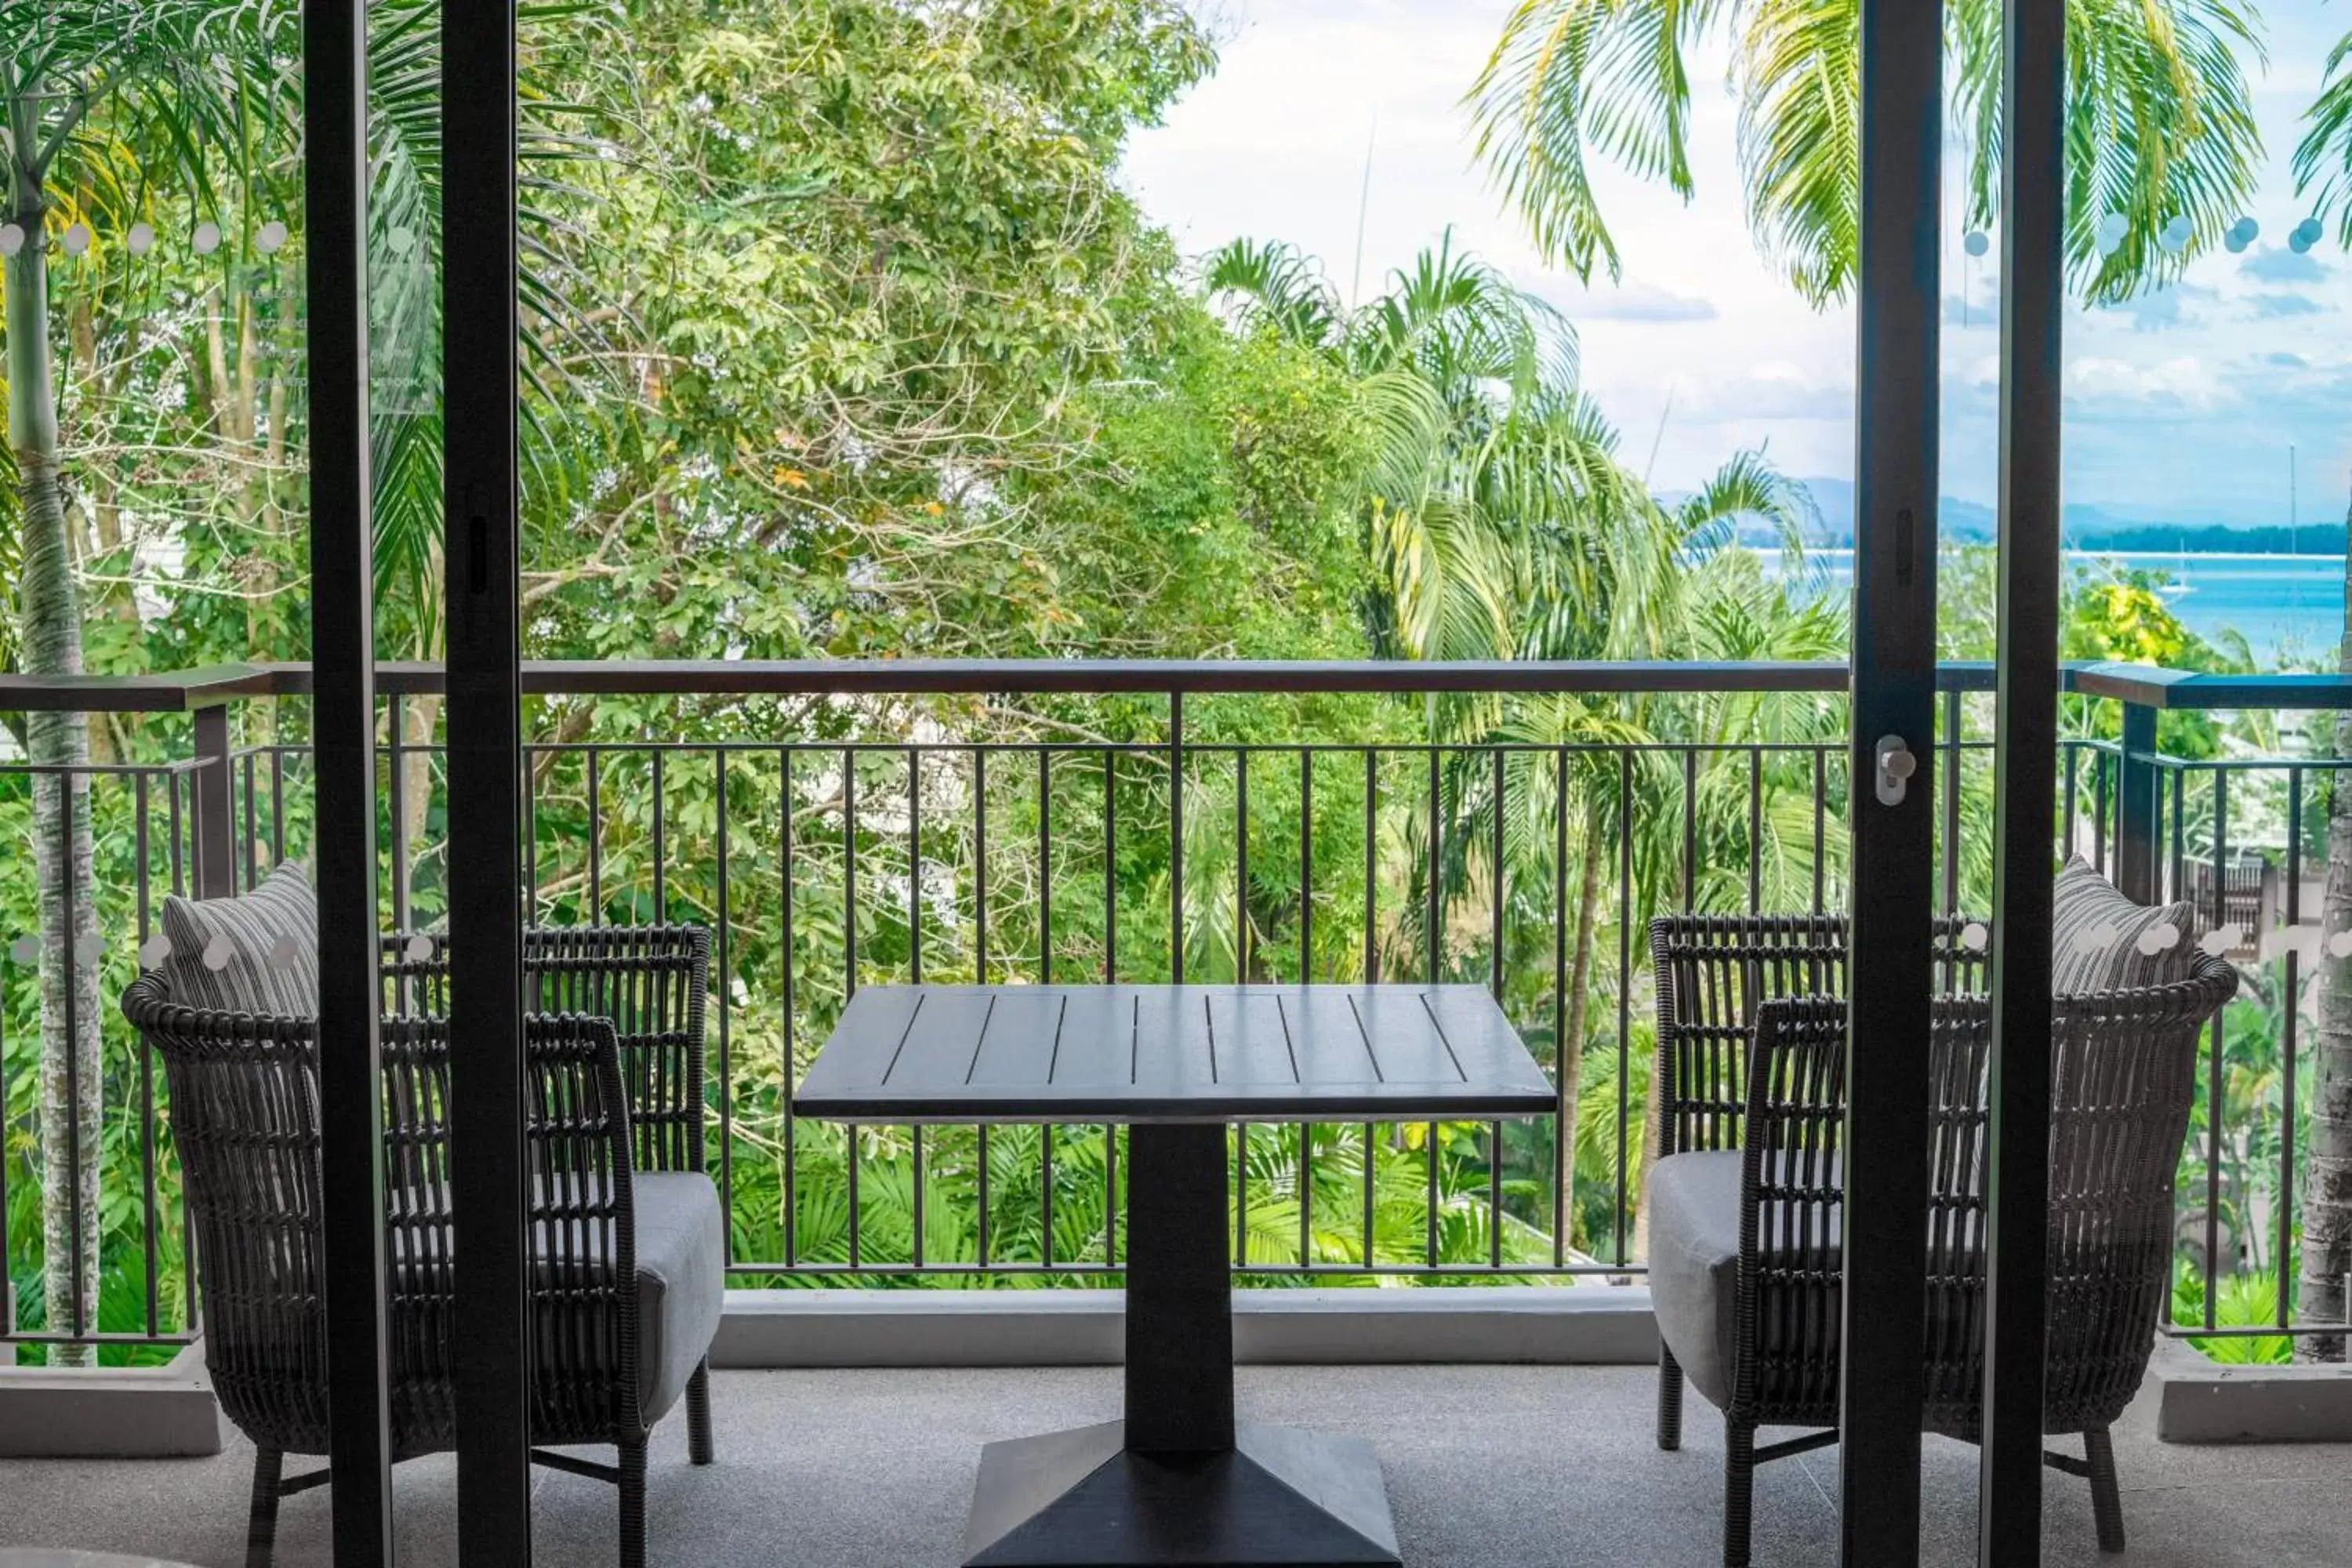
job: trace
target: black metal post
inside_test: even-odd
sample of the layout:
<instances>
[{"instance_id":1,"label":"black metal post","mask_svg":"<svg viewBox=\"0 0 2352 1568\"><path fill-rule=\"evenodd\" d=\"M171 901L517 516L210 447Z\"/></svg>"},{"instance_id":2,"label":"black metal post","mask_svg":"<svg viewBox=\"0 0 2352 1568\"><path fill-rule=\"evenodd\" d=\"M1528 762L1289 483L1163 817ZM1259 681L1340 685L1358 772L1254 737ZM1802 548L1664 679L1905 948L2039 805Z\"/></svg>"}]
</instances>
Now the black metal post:
<instances>
[{"instance_id":1,"label":"black metal post","mask_svg":"<svg viewBox=\"0 0 2352 1568\"><path fill-rule=\"evenodd\" d=\"M367 279L367 0L311 0L304 14L304 111L309 347L315 836L319 923L319 1055L324 1237L333 1558L341 1568L378 1568L394 1561L385 1310L384 1201L378 1016L376 817ZM215 721L222 760L198 775L199 883L226 882L229 873L225 710L199 714L200 748Z\"/></svg>"},{"instance_id":2,"label":"black metal post","mask_svg":"<svg viewBox=\"0 0 2352 1568\"><path fill-rule=\"evenodd\" d=\"M2041 1546L2053 987L2052 803L2057 788L2063 327L2064 309L2064 7L2049 0L2008 0L2004 26L2000 462L1996 656L1996 801L1987 1204L1988 1279L1978 1559L1987 1568L2039 1562ZM2152 812L2139 837L2152 847ZM2146 779L2137 794L2152 807Z\"/></svg>"},{"instance_id":3,"label":"black metal post","mask_svg":"<svg viewBox=\"0 0 2352 1568\"><path fill-rule=\"evenodd\" d=\"M2116 886L2127 897L2144 905L2157 901L2160 848L2158 831L2160 774L2150 759L2157 744L2158 710L2142 703L2122 703L2118 772Z\"/></svg>"},{"instance_id":4,"label":"black metal post","mask_svg":"<svg viewBox=\"0 0 2352 1568\"><path fill-rule=\"evenodd\" d=\"M229 714L226 706L217 703L197 709L193 716L194 751L201 765L194 771L192 784L195 897L207 900L234 896L234 823Z\"/></svg>"},{"instance_id":5,"label":"black metal post","mask_svg":"<svg viewBox=\"0 0 2352 1568\"><path fill-rule=\"evenodd\" d=\"M480 0L443 8L444 245L448 781L450 868L453 1200L458 1239L457 1447L459 1560L467 1568L504 1568L530 1560L529 1435L530 1336L526 1310L521 954L522 763L520 732L516 48L516 0Z\"/></svg>"},{"instance_id":6,"label":"black metal post","mask_svg":"<svg viewBox=\"0 0 2352 1568\"><path fill-rule=\"evenodd\" d=\"M1935 805L1933 784L1938 405L1942 5L1933 0L1864 0L1861 27L1862 153L1857 364L1857 502L1851 749L1853 951L1847 1088L1842 1391L1843 1561L1852 1568L1915 1562L1918 1547L1928 1133L1927 1101Z\"/></svg>"}]
</instances>

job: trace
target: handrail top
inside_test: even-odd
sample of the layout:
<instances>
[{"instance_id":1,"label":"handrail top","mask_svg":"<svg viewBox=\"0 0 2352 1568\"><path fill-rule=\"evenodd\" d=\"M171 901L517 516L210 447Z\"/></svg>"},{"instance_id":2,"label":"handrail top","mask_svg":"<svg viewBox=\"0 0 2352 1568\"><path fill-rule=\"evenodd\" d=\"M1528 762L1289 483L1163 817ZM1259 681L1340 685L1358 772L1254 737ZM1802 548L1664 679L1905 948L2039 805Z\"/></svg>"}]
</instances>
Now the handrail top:
<instances>
[{"instance_id":1,"label":"handrail top","mask_svg":"<svg viewBox=\"0 0 2352 1568\"><path fill-rule=\"evenodd\" d=\"M1344 693L1633 694L1843 691L1851 680L1846 663L1822 661L1508 661L1139 659L882 659L852 660L529 660L521 666L523 692L541 696L783 696L964 694L1332 694ZM312 669L307 662L221 664L190 670L121 677L46 677L0 672L0 711L187 712L240 699L305 696L312 690ZM2352 678L2339 675L2216 675L2107 661L2072 661L2062 668L2062 687L2069 692L2162 709L2352 709ZM376 689L384 696L437 695L446 690L446 669L438 663L390 661L376 667ZM1936 688L1948 693L1992 690L1995 672L1988 661L1953 661L1936 667Z\"/></svg>"}]
</instances>

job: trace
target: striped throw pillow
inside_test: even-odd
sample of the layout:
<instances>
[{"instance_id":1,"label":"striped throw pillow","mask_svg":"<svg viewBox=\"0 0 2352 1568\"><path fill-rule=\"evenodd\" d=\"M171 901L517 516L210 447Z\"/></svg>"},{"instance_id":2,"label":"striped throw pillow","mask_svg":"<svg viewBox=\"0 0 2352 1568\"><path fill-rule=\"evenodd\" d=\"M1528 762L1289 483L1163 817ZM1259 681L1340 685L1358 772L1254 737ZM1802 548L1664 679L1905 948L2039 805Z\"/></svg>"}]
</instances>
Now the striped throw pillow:
<instances>
[{"instance_id":1,"label":"striped throw pillow","mask_svg":"<svg viewBox=\"0 0 2352 1568\"><path fill-rule=\"evenodd\" d=\"M2126 897L2082 856L2075 855L2060 873L2053 894L2053 979L2054 993L2070 995L2146 988L2184 982L2190 977L2198 951L2194 905L2185 900L2164 906L2140 906Z\"/></svg>"},{"instance_id":2,"label":"striped throw pillow","mask_svg":"<svg viewBox=\"0 0 2352 1568\"><path fill-rule=\"evenodd\" d=\"M237 898L199 900L173 896L164 902L161 923L171 950L163 963L175 1004L206 1010L284 1017L314 1017L318 1007L318 913L314 891L300 868L290 861L281 865L250 892Z\"/></svg>"}]
</instances>

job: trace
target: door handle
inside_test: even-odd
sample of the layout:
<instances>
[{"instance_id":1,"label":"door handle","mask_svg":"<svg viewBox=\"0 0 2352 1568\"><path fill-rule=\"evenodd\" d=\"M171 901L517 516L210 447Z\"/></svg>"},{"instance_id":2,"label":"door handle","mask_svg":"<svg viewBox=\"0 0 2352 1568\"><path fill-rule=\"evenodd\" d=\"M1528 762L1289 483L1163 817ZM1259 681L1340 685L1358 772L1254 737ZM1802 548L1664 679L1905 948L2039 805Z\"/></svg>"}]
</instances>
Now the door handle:
<instances>
[{"instance_id":1,"label":"door handle","mask_svg":"<svg viewBox=\"0 0 2352 1568\"><path fill-rule=\"evenodd\" d=\"M1906 799L1909 781L1917 770L1917 759L1900 735L1887 734L1875 742L1874 776L1875 795L1880 805L1898 805Z\"/></svg>"}]
</instances>

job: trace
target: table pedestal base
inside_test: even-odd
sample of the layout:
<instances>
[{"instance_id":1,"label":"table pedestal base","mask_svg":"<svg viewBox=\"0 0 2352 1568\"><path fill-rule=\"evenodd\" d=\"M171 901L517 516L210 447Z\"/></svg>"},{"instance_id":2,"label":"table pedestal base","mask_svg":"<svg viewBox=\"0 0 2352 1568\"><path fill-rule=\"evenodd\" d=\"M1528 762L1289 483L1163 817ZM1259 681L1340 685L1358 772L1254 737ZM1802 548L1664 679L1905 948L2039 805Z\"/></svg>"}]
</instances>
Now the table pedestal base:
<instances>
[{"instance_id":1,"label":"table pedestal base","mask_svg":"<svg viewBox=\"0 0 2352 1568\"><path fill-rule=\"evenodd\" d=\"M964 1546L966 1568L1095 1564L1398 1564L1402 1562L1377 1456L1368 1442L1282 1426L1240 1422L1232 1448L1196 1454L1140 1453L1125 1447L1125 1422L1116 1422L991 1444L983 1451Z\"/></svg>"}]
</instances>

